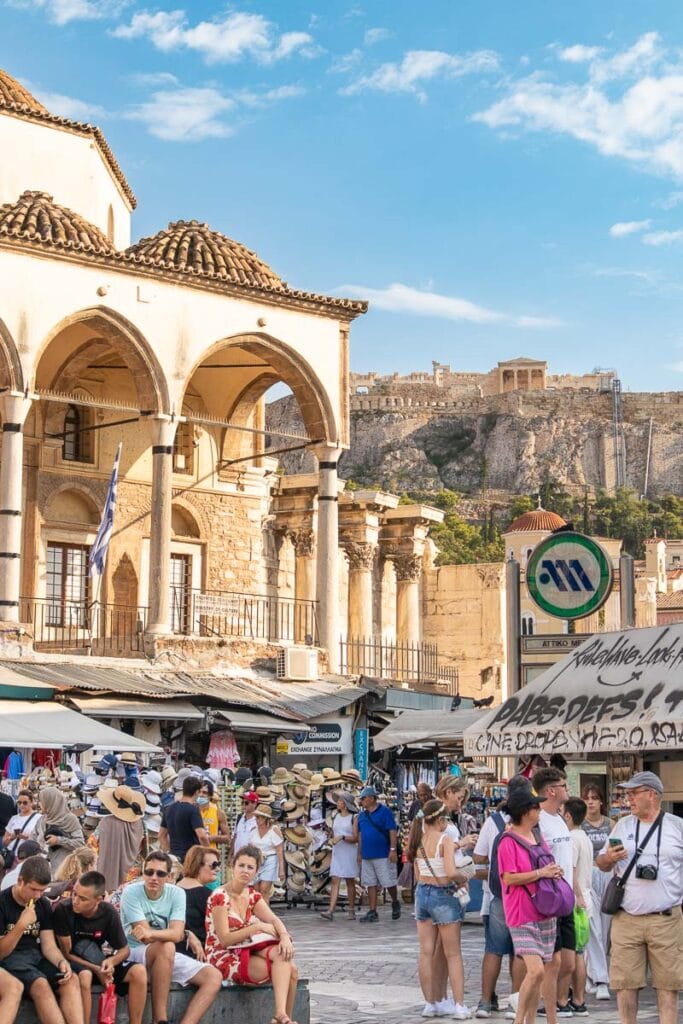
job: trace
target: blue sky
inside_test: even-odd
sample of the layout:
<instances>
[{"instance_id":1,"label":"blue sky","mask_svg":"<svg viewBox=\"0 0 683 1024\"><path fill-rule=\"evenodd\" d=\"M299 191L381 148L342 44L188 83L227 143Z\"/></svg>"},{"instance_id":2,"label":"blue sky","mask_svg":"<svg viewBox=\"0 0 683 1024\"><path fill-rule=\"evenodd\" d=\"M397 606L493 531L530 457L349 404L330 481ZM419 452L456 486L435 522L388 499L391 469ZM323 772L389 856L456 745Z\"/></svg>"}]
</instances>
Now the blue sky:
<instances>
[{"instance_id":1,"label":"blue sky","mask_svg":"<svg viewBox=\"0 0 683 1024\"><path fill-rule=\"evenodd\" d=\"M429 368L433 358L464 370L488 370L499 360L521 355L547 358L553 372L586 372L597 366L616 367L629 390L677 390L683 381L683 41L679 0L523 0L430 0L420 5L399 0L244 1L234 6L200 0L150 3L132 0L0 0L0 65L30 87L53 112L101 124L139 199L133 237L154 233L175 218L197 218L250 246L295 287L369 298L372 309L352 329L352 367L390 372Z\"/></svg>"}]
</instances>

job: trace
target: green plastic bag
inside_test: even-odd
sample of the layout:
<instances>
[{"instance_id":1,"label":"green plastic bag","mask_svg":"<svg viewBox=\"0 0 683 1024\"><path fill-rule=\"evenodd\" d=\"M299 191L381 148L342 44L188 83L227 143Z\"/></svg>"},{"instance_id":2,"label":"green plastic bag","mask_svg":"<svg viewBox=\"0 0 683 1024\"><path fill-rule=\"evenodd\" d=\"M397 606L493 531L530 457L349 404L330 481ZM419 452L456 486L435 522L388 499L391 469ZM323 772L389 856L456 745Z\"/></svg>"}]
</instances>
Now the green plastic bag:
<instances>
[{"instance_id":1,"label":"green plastic bag","mask_svg":"<svg viewBox=\"0 0 683 1024\"><path fill-rule=\"evenodd\" d=\"M582 951L588 944L590 930L588 914L586 910L575 905L573 911L576 945L576 951Z\"/></svg>"}]
</instances>

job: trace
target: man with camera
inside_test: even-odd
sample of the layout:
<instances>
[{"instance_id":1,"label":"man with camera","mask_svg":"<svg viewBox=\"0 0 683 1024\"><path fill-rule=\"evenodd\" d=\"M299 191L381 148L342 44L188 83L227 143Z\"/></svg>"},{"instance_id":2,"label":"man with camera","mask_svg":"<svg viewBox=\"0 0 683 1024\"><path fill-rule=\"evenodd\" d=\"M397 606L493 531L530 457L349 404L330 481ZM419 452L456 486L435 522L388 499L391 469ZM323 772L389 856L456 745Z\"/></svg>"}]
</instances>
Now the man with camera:
<instances>
[{"instance_id":1,"label":"man with camera","mask_svg":"<svg viewBox=\"0 0 683 1024\"><path fill-rule=\"evenodd\" d=\"M616 992L621 1024L636 1024L638 1007L638 991L646 986L648 966L656 989L660 1024L676 1024L678 1017L678 993L683 987L683 920L681 910L683 899L683 819L661 811L663 785L656 773L646 771L637 773L620 787L626 791L631 813L619 820L595 862L602 871L613 870L618 877L626 877L621 908L614 914L611 931L610 985Z\"/></svg>"}]
</instances>

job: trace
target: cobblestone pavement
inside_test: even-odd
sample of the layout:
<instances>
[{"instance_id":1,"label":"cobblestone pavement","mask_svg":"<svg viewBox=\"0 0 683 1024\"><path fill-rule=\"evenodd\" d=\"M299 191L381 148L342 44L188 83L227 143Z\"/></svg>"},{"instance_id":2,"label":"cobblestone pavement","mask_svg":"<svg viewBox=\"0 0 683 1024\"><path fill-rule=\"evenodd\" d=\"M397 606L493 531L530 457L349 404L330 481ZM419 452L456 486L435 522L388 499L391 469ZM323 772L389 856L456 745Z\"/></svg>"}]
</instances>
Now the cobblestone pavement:
<instances>
[{"instance_id":1,"label":"cobblestone pavement","mask_svg":"<svg viewBox=\"0 0 683 1024\"><path fill-rule=\"evenodd\" d=\"M344 913L336 914L334 922L322 921L314 910L302 907L285 911L275 908L282 916L294 938L296 957L302 976L310 980L312 1024L423 1024L421 1013L424 1004L417 978L417 941L412 908L404 906L401 921L392 922L389 907L380 909L380 923L372 925L348 921ZM463 925L462 938L466 979L466 1003L475 1008L479 997L480 972L483 949L483 930L478 917ZM597 1002L590 995L587 1000L590 1016L575 1020L596 1024L619 1024L615 1001ZM659 1020L652 991L648 990L642 997L638 1024L658 1024ZM502 1006L509 991L509 978L503 973L497 989ZM502 1012L490 1019L504 1024L505 1016ZM539 1024L546 1018L538 1016Z\"/></svg>"}]
</instances>

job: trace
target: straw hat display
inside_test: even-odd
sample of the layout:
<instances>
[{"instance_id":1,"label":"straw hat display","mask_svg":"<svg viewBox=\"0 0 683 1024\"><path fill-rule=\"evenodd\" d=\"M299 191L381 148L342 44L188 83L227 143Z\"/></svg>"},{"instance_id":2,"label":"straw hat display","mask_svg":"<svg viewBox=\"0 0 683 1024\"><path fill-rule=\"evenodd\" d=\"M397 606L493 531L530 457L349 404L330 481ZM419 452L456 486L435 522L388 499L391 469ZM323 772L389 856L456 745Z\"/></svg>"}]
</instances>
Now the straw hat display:
<instances>
[{"instance_id":1,"label":"straw hat display","mask_svg":"<svg viewBox=\"0 0 683 1024\"><path fill-rule=\"evenodd\" d=\"M324 848L324 855L318 860L312 860L310 869L312 876L320 876L326 873L329 873L331 862L331 850L327 848Z\"/></svg>"},{"instance_id":2,"label":"straw hat display","mask_svg":"<svg viewBox=\"0 0 683 1024\"><path fill-rule=\"evenodd\" d=\"M354 787L362 787L364 784L359 771L356 769L346 769L341 772L342 781Z\"/></svg>"},{"instance_id":3,"label":"straw hat display","mask_svg":"<svg viewBox=\"0 0 683 1024\"><path fill-rule=\"evenodd\" d=\"M304 825L296 825L292 827L286 827L283 831L283 835L287 841L298 847L307 846L311 845L311 837Z\"/></svg>"},{"instance_id":4,"label":"straw hat display","mask_svg":"<svg viewBox=\"0 0 683 1024\"><path fill-rule=\"evenodd\" d=\"M300 849L296 850L286 850L284 854L285 860L292 868L302 871L306 871L308 865L305 853Z\"/></svg>"},{"instance_id":5,"label":"straw hat display","mask_svg":"<svg viewBox=\"0 0 683 1024\"><path fill-rule=\"evenodd\" d=\"M324 787L328 787L338 785L343 782L342 776L334 769L328 768L322 768L322 774L324 780L322 784Z\"/></svg>"},{"instance_id":6,"label":"straw hat display","mask_svg":"<svg viewBox=\"0 0 683 1024\"><path fill-rule=\"evenodd\" d=\"M273 773L271 780L271 785L276 786L284 786L294 781L294 776L289 772L287 768L279 767Z\"/></svg>"},{"instance_id":7,"label":"straw hat display","mask_svg":"<svg viewBox=\"0 0 683 1024\"><path fill-rule=\"evenodd\" d=\"M309 792L307 785L295 783L288 787L288 792L291 797L299 802L306 800L308 800Z\"/></svg>"},{"instance_id":8,"label":"straw hat display","mask_svg":"<svg viewBox=\"0 0 683 1024\"><path fill-rule=\"evenodd\" d=\"M265 786L258 786L255 791L260 803L264 804L267 803L269 804L273 803L275 798L270 788Z\"/></svg>"},{"instance_id":9,"label":"straw hat display","mask_svg":"<svg viewBox=\"0 0 683 1024\"><path fill-rule=\"evenodd\" d=\"M324 776L320 773L317 772L312 774L309 784L311 791L315 792L320 790L324 784Z\"/></svg>"},{"instance_id":10,"label":"straw hat display","mask_svg":"<svg viewBox=\"0 0 683 1024\"><path fill-rule=\"evenodd\" d=\"M103 786L98 792L97 797L109 813L123 821L134 822L143 818L146 808L146 801L143 794L125 785L119 785L114 788Z\"/></svg>"}]
</instances>

